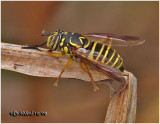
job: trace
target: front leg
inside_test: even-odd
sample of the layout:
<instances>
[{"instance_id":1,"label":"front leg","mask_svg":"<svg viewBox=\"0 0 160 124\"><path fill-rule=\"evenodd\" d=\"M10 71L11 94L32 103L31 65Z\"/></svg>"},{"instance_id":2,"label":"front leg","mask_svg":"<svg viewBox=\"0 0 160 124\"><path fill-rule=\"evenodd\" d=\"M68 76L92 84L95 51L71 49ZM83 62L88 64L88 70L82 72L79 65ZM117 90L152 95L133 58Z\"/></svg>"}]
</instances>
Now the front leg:
<instances>
[{"instance_id":1,"label":"front leg","mask_svg":"<svg viewBox=\"0 0 160 124\"><path fill-rule=\"evenodd\" d=\"M60 57L64 54L60 52L58 53L54 53L50 50L48 51L40 51L43 52L55 57Z\"/></svg>"}]
</instances>

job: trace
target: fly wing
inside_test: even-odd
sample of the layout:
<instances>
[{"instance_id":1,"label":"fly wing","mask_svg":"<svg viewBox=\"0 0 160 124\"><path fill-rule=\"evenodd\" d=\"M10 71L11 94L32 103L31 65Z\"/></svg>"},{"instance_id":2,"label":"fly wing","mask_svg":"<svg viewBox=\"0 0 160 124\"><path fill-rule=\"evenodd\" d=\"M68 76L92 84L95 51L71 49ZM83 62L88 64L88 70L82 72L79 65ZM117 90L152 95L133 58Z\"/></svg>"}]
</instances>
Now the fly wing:
<instances>
[{"instance_id":1,"label":"fly wing","mask_svg":"<svg viewBox=\"0 0 160 124\"><path fill-rule=\"evenodd\" d=\"M112 42L112 46L131 46L143 44L145 41L145 40L139 37L134 36L120 35L108 33L85 33L87 34L82 34L83 36L92 41L94 41L104 44L109 45L110 40Z\"/></svg>"},{"instance_id":2,"label":"fly wing","mask_svg":"<svg viewBox=\"0 0 160 124\"><path fill-rule=\"evenodd\" d=\"M112 92L111 91L111 96L114 96L120 92L126 87L127 83L127 81L120 70L115 69L109 66L105 65L99 61L96 61L92 59L88 59L88 57L87 56L89 51L87 51L87 50L83 48L79 48L78 50L71 51L75 54L86 63L97 70L98 71L103 74L110 78L113 82L107 84L109 85Z\"/></svg>"}]
</instances>

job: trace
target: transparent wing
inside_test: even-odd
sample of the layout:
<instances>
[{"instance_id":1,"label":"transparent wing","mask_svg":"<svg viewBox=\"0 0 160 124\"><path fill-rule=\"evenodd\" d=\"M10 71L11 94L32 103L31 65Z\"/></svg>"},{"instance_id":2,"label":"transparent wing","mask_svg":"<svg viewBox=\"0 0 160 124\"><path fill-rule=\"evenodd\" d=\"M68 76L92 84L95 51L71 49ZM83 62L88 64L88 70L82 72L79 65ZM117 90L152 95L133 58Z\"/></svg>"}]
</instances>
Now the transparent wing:
<instances>
[{"instance_id":1,"label":"transparent wing","mask_svg":"<svg viewBox=\"0 0 160 124\"><path fill-rule=\"evenodd\" d=\"M119 35L107 33L88 33L84 34L80 34L82 35L88 39L92 41L94 41L104 44L109 45L109 41L113 42L112 43L112 46L131 46L143 44L145 41L145 40L139 37L133 36L128 36L126 35L122 36L124 35Z\"/></svg>"},{"instance_id":2,"label":"transparent wing","mask_svg":"<svg viewBox=\"0 0 160 124\"><path fill-rule=\"evenodd\" d=\"M75 54L86 63L90 65L92 67L96 69L96 70L110 78L110 79L115 82L107 84L110 86L112 92L111 96L113 97L114 96L120 92L126 87L127 83L127 82L121 71L113 68L109 66L105 65L99 61L91 60L93 59L88 59L87 57L90 51L87 50L83 48L79 48L78 50L73 50L72 52Z\"/></svg>"},{"instance_id":3,"label":"transparent wing","mask_svg":"<svg viewBox=\"0 0 160 124\"><path fill-rule=\"evenodd\" d=\"M88 59L100 64L106 67L108 65L109 65L109 67L115 62L110 60L109 62L110 56L108 60L108 57L105 58L104 63L101 62L104 56L102 53L99 57L99 52L95 51L87 50L84 48L79 48L77 51L77 53L80 53L78 54ZM121 59L122 61L122 59L119 55L119 59ZM118 56L118 54L116 53L114 54L117 54L117 58ZM116 59L115 57L114 61ZM116 68L115 70L117 70ZM106 64L107 62L107 65Z\"/></svg>"}]
</instances>

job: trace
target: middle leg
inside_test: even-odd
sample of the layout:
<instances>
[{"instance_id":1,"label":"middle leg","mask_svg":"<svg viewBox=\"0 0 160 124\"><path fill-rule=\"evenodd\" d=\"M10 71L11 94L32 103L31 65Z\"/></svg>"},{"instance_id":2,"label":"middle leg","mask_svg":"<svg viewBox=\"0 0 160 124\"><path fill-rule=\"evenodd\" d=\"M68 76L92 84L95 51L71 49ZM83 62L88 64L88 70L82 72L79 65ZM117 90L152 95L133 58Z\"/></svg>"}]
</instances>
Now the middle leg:
<instances>
[{"instance_id":1,"label":"middle leg","mask_svg":"<svg viewBox=\"0 0 160 124\"><path fill-rule=\"evenodd\" d=\"M94 88L93 92L94 91L100 90L99 89L96 84L90 72L89 71L89 70L86 65L86 63L85 63L81 60L80 59L80 64L81 66L84 70L85 71L88 73L91 80L92 84Z\"/></svg>"}]
</instances>

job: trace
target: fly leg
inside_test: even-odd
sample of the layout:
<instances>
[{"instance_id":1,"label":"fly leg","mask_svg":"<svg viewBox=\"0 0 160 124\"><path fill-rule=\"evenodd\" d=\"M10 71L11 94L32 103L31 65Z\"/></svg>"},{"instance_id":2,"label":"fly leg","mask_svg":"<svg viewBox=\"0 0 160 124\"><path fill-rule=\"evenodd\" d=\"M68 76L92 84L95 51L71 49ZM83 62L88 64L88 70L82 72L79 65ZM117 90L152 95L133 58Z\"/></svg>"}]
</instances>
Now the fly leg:
<instances>
[{"instance_id":1,"label":"fly leg","mask_svg":"<svg viewBox=\"0 0 160 124\"><path fill-rule=\"evenodd\" d=\"M84 70L85 71L87 72L90 78L94 89L92 90L95 91L99 90L99 89L96 84L90 72L89 71L89 70L86 65L83 61L80 61L80 64L81 66Z\"/></svg>"},{"instance_id":2,"label":"fly leg","mask_svg":"<svg viewBox=\"0 0 160 124\"><path fill-rule=\"evenodd\" d=\"M73 61L73 57L71 55L71 59L70 57L69 61L65 66L58 77L55 83L54 84L55 87L59 86L58 85L59 80L63 72L71 65Z\"/></svg>"},{"instance_id":3,"label":"fly leg","mask_svg":"<svg viewBox=\"0 0 160 124\"><path fill-rule=\"evenodd\" d=\"M60 57L64 54L60 52L59 53L55 53L48 51L40 51L43 52L55 57Z\"/></svg>"},{"instance_id":4,"label":"fly leg","mask_svg":"<svg viewBox=\"0 0 160 124\"><path fill-rule=\"evenodd\" d=\"M43 52L55 57L60 57L64 54L60 52L58 53L53 53L52 50L45 51L38 48L39 47L44 46L42 45L46 44L46 42L43 43L39 45L36 45L24 47L21 48L24 49L35 49L41 52Z\"/></svg>"}]
</instances>

